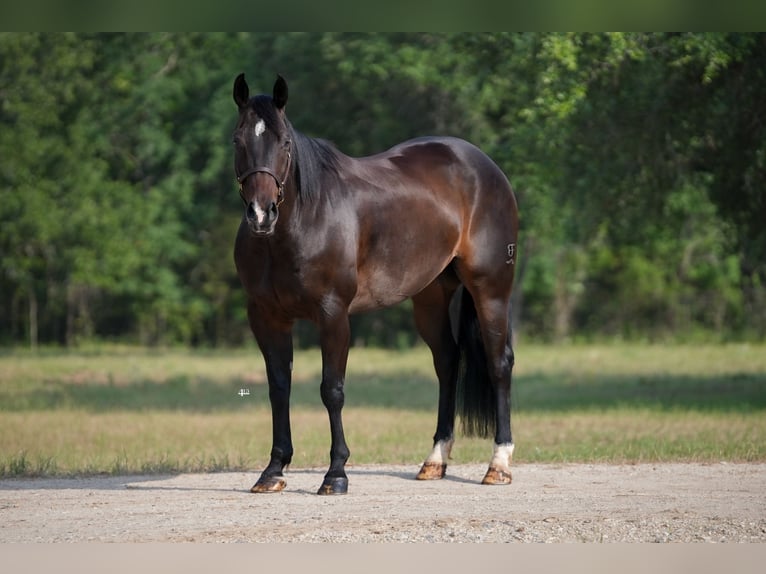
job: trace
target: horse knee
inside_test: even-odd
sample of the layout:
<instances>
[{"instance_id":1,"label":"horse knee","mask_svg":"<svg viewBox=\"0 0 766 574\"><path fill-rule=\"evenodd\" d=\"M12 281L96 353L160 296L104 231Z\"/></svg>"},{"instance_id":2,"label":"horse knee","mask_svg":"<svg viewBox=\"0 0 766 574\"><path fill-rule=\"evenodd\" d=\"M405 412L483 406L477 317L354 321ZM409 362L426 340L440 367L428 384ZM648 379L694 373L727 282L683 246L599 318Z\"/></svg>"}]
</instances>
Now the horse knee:
<instances>
[{"instance_id":1,"label":"horse knee","mask_svg":"<svg viewBox=\"0 0 766 574\"><path fill-rule=\"evenodd\" d=\"M333 409L339 409L343 407L344 403L344 398L343 383L323 380L320 386L320 393L323 404L328 410Z\"/></svg>"}]
</instances>

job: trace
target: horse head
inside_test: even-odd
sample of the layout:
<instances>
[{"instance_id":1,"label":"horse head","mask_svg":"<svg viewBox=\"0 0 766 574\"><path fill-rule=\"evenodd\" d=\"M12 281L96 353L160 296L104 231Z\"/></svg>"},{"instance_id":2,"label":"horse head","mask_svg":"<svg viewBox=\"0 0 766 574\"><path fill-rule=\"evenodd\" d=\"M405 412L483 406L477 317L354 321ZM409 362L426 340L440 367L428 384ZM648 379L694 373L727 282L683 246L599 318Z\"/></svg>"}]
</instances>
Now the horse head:
<instances>
[{"instance_id":1,"label":"horse head","mask_svg":"<svg viewBox=\"0 0 766 574\"><path fill-rule=\"evenodd\" d=\"M291 131L284 111L288 95L287 82L279 75L275 83L272 96L260 95L251 98L243 73L234 80L233 97L239 109L238 123L233 135L235 154L234 168L245 210L245 217L251 231L256 235L272 235L279 215L279 207L284 198L285 184L290 173L292 149Z\"/></svg>"}]
</instances>

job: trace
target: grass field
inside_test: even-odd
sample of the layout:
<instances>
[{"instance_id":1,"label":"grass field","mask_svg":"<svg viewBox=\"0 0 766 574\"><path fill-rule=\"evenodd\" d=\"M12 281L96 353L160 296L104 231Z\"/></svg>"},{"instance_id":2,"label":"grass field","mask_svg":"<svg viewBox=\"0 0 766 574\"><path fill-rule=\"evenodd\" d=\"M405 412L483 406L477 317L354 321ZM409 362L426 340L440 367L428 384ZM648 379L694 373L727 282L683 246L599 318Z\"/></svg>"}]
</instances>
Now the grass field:
<instances>
[{"instance_id":1,"label":"grass field","mask_svg":"<svg viewBox=\"0 0 766 574\"><path fill-rule=\"evenodd\" d=\"M154 350L110 347L81 351L6 352L0 355L0 476L24 476L234 470L259 470L267 461L271 443L270 418L263 362L256 350L228 351ZM677 346L605 345L547 347L521 345L515 351L513 427L517 462L766 461L766 345ZM352 349L347 376L344 421L352 456L348 464L395 463L418 465L430 450L436 415L437 388L428 350L420 347L406 352ZM329 436L327 416L319 396L320 359L318 350L296 352L292 401L294 467L324 467L328 464ZM453 454L455 463L489 461L492 441L458 438ZM240 389L249 389L249 396L239 396Z\"/></svg>"}]
</instances>

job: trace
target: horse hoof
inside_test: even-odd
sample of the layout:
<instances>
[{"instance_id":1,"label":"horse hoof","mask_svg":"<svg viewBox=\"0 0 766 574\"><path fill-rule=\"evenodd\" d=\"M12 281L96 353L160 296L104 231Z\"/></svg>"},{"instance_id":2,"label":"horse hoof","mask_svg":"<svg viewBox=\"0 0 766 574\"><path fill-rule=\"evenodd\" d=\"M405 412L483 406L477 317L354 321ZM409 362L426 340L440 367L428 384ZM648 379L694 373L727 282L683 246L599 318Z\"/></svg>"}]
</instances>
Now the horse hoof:
<instances>
[{"instance_id":1,"label":"horse hoof","mask_svg":"<svg viewBox=\"0 0 766 574\"><path fill-rule=\"evenodd\" d=\"M286 482L283 477L277 476L263 477L263 475L249 491L253 493L274 493L282 491L286 487Z\"/></svg>"},{"instance_id":2,"label":"horse hoof","mask_svg":"<svg viewBox=\"0 0 766 574\"><path fill-rule=\"evenodd\" d=\"M320 495L337 495L346 494L348 489L348 477L336 477L334 478L325 478L317 493Z\"/></svg>"},{"instance_id":3,"label":"horse hoof","mask_svg":"<svg viewBox=\"0 0 766 574\"><path fill-rule=\"evenodd\" d=\"M506 470L490 467L482 480L482 484L489 485L499 485L510 484L512 481L512 476L510 470Z\"/></svg>"},{"instance_id":4,"label":"horse hoof","mask_svg":"<svg viewBox=\"0 0 766 574\"><path fill-rule=\"evenodd\" d=\"M446 473L447 463L441 463L425 462L422 466L416 478L418 480L435 480L442 479Z\"/></svg>"}]
</instances>

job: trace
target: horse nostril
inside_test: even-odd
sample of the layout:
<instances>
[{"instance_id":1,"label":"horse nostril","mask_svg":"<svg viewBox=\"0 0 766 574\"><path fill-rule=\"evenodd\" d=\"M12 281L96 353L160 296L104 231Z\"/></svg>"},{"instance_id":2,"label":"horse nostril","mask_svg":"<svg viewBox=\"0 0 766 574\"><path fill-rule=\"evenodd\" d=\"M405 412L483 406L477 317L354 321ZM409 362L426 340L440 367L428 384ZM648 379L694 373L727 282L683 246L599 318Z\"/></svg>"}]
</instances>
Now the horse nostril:
<instances>
[{"instance_id":1,"label":"horse nostril","mask_svg":"<svg viewBox=\"0 0 766 574\"><path fill-rule=\"evenodd\" d=\"M269 211L271 214L272 215L276 215L277 213L277 206L275 202L273 202L270 204Z\"/></svg>"},{"instance_id":2,"label":"horse nostril","mask_svg":"<svg viewBox=\"0 0 766 574\"><path fill-rule=\"evenodd\" d=\"M247 218L251 220L255 218L255 207L254 202L249 202L247 206L246 214Z\"/></svg>"}]
</instances>

